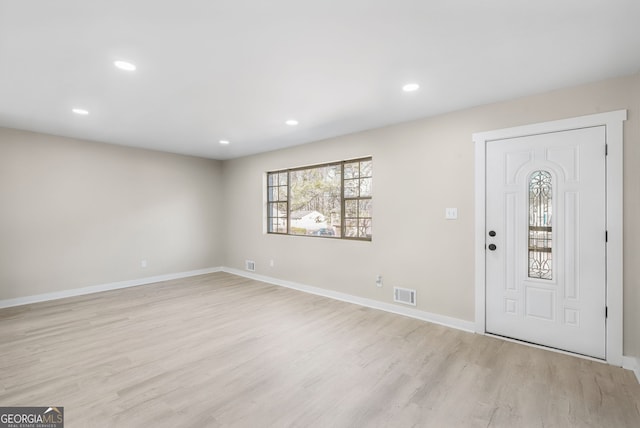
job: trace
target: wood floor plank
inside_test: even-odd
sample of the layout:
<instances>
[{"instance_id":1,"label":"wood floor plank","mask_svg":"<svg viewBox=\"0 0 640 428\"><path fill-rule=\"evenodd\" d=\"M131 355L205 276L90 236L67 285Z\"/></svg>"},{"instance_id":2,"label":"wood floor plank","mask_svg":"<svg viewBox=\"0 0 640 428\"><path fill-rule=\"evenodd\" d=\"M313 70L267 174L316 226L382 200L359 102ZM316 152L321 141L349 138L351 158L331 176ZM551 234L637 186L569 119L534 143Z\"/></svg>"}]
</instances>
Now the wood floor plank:
<instances>
[{"instance_id":1,"label":"wood floor plank","mask_svg":"<svg viewBox=\"0 0 640 428\"><path fill-rule=\"evenodd\" d=\"M640 386L630 371L583 359L529 347L254 281L225 273L213 274L0 310L0 406L65 406L66 427L571 427L640 427Z\"/></svg>"}]
</instances>

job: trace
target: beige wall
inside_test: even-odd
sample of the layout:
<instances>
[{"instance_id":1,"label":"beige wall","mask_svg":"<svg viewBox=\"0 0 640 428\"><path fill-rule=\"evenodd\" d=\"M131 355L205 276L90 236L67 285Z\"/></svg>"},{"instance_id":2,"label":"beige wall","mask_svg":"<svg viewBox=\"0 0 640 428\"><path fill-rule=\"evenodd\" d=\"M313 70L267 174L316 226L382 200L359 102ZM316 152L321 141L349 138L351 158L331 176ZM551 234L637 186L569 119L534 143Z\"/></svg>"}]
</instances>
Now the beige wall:
<instances>
[{"instance_id":1,"label":"beige wall","mask_svg":"<svg viewBox=\"0 0 640 428\"><path fill-rule=\"evenodd\" d=\"M640 176L640 75L636 75L485 106L273 152L223 162L225 193L226 266L243 269L245 259L256 260L256 273L392 303L392 286L417 288L417 309L470 321L474 320L474 150L471 133L627 108L629 118L625 125L625 344L625 355L640 356L640 294L638 253L640 206L639 188ZM374 165L374 218L372 243L271 235L263 234L263 173L270 170L351 158L372 154ZM459 220L444 220L445 207L458 207ZM383 275L384 288L377 288L375 284L376 275Z\"/></svg>"},{"instance_id":2,"label":"beige wall","mask_svg":"<svg viewBox=\"0 0 640 428\"><path fill-rule=\"evenodd\" d=\"M218 161L81 141L28 132L0 128L0 299L9 299L145 277L221 266L221 165ZM142 259L148 260L148 267L144 269L139 265Z\"/></svg>"},{"instance_id":3,"label":"beige wall","mask_svg":"<svg viewBox=\"0 0 640 428\"><path fill-rule=\"evenodd\" d=\"M640 74L485 106L273 152L222 162L75 140L0 128L0 300L223 265L243 270L245 258L257 261L257 273L391 303L393 285L418 289L418 309L470 321L474 320L473 231L474 170L472 133L625 108L630 119L625 123L625 277L624 354L640 357L640 242L640 131ZM364 242L269 235L264 233L263 179L265 171L363 156L374 156L374 241ZM459 219L453 222L444 219L445 207L458 207ZM383 275L384 288L375 287L376 275ZM149 261L146 270L139 267L142 258Z\"/></svg>"}]
</instances>

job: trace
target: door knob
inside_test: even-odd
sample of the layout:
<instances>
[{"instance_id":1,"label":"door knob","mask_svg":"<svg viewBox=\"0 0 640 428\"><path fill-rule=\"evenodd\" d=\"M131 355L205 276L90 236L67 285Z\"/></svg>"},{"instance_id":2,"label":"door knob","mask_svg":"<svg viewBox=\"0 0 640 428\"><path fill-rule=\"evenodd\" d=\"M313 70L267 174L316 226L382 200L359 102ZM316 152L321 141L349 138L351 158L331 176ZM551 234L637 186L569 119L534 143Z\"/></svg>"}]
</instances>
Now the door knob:
<instances>
[{"instance_id":1,"label":"door knob","mask_svg":"<svg viewBox=\"0 0 640 428\"><path fill-rule=\"evenodd\" d=\"M488 246L489 250L494 251L495 251L497 247L496 246L495 244L491 244Z\"/></svg>"}]
</instances>

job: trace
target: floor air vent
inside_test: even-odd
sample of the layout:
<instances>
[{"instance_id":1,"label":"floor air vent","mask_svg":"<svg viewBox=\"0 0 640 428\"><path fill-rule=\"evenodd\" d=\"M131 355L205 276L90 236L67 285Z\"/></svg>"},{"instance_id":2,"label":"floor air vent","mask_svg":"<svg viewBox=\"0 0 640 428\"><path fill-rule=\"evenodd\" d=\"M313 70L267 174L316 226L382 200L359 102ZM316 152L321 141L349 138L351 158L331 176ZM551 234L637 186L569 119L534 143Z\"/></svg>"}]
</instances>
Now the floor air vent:
<instances>
[{"instance_id":1,"label":"floor air vent","mask_svg":"<svg viewBox=\"0 0 640 428\"><path fill-rule=\"evenodd\" d=\"M416 306L416 290L394 287L394 301L397 302L411 305Z\"/></svg>"}]
</instances>

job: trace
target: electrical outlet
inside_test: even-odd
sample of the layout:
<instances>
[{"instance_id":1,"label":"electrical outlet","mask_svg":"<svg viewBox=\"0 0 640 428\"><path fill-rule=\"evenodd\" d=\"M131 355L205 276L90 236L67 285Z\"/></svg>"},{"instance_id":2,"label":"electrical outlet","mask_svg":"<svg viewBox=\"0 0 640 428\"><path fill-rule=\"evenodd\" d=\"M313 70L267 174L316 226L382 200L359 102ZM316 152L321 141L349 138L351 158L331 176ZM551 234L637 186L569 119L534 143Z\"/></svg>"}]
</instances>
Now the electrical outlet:
<instances>
[{"instance_id":1,"label":"electrical outlet","mask_svg":"<svg viewBox=\"0 0 640 428\"><path fill-rule=\"evenodd\" d=\"M457 208L446 208L445 211L445 217L446 219L450 219L452 220L457 219L458 215L457 210Z\"/></svg>"},{"instance_id":2,"label":"electrical outlet","mask_svg":"<svg viewBox=\"0 0 640 428\"><path fill-rule=\"evenodd\" d=\"M270 259L269 264L270 267L274 267L274 260L272 259Z\"/></svg>"},{"instance_id":3,"label":"electrical outlet","mask_svg":"<svg viewBox=\"0 0 640 428\"><path fill-rule=\"evenodd\" d=\"M147 261L148 260L144 259L140 261L140 267L143 268L147 268Z\"/></svg>"},{"instance_id":4,"label":"electrical outlet","mask_svg":"<svg viewBox=\"0 0 640 428\"><path fill-rule=\"evenodd\" d=\"M245 269L248 271L254 272L255 270L255 261L250 260L246 260L245 263Z\"/></svg>"},{"instance_id":5,"label":"electrical outlet","mask_svg":"<svg viewBox=\"0 0 640 428\"><path fill-rule=\"evenodd\" d=\"M376 286L380 288L381 287L383 286L383 282L382 277L381 275L378 275L376 279Z\"/></svg>"}]
</instances>

